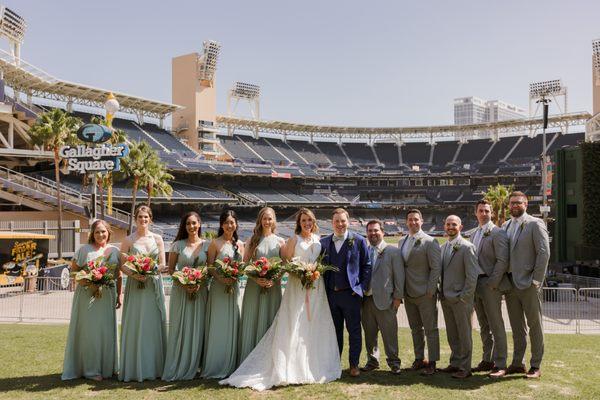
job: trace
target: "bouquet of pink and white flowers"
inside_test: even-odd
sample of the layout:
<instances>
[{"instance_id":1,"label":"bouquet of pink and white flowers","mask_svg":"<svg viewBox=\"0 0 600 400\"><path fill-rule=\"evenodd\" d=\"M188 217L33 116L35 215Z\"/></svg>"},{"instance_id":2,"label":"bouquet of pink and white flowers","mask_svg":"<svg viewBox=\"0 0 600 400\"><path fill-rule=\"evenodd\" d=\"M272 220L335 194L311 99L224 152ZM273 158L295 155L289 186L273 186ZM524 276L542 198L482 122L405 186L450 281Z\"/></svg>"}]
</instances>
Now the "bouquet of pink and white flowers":
<instances>
[{"instance_id":1,"label":"bouquet of pink and white flowers","mask_svg":"<svg viewBox=\"0 0 600 400\"><path fill-rule=\"evenodd\" d=\"M175 280L185 288L193 288L193 291L188 291L189 296L192 301L196 298L196 293L204 282L209 278L207 266L201 267L195 267L185 266L179 271L175 271L172 276L174 280Z\"/></svg>"},{"instance_id":2,"label":"bouquet of pink and white flowers","mask_svg":"<svg viewBox=\"0 0 600 400\"><path fill-rule=\"evenodd\" d=\"M240 262L229 257L226 257L221 260L217 259L215 262L215 266L211 268L224 278L232 279L237 280L243 275L245 266L244 264ZM227 285L225 291L225 292L229 294L233 293L233 285Z\"/></svg>"},{"instance_id":3,"label":"bouquet of pink and white flowers","mask_svg":"<svg viewBox=\"0 0 600 400\"><path fill-rule=\"evenodd\" d=\"M243 273L249 277L257 278L261 278L269 280L274 280L279 279L284 272L282 265L281 259L275 258L268 259L265 257L261 257L245 266ZM266 287L261 287L261 293L266 293L269 289Z\"/></svg>"},{"instance_id":4,"label":"bouquet of pink and white flowers","mask_svg":"<svg viewBox=\"0 0 600 400\"><path fill-rule=\"evenodd\" d=\"M139 275L144 276L150 276L157 275L156 264L155 260L151 257L141 254L136 255L128 255L126 261L123 265L124 267L128 268L133 272ZM145 282L139 281L137 286L141 289L145 289Z\"/></svg>"},{"instance_id":5,"label":"bouquet of pink and white flowers","mask_svg":"<svg viewBox=\"0 0 600 400\"><path fill-rule=\"evenodd\" d=\"M106 286L111 288L115 286L115 273L116 265L107 263L106 262L104 257L100 256L94 260L90 261L79 271L75 273L75 280L90 288L93 292L93 298L102 298L102 289Z\"/></svg>"},{"instance_id":6,"label":"bouquet of pink and white flowers","mask_svg":"<svg viewBox=\"0 0 600 400\"><path fill-rule=\"evenodd\" d=\"M305 262L295 258L288 262L284 268L288 272L294 274L300 278L302 285L305 289L313 289L316 281L327 271L338 271L338 268L334 266L322 263L322 257L319 257L315 262Z\"/></svg>"}]
</instances>

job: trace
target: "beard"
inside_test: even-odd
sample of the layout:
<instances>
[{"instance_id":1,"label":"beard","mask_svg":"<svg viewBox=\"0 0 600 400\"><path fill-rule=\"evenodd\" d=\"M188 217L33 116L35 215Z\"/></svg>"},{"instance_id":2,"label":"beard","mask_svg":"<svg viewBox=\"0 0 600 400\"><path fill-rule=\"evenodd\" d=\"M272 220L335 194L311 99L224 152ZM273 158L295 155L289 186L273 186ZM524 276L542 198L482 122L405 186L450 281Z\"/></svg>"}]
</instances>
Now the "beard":
<instances>
[{"instance_id":1,"label":"beard","mask_svg":"<svg viewBox=\"0 0 600 400\"><path fill-rule=\"evenodd\" d=\"M511 210L511 212L510 212L512 217L517 218L521 217L524 214L525 210L519 209L514 209L516 210Z\"/></svg>"}]
</instances>

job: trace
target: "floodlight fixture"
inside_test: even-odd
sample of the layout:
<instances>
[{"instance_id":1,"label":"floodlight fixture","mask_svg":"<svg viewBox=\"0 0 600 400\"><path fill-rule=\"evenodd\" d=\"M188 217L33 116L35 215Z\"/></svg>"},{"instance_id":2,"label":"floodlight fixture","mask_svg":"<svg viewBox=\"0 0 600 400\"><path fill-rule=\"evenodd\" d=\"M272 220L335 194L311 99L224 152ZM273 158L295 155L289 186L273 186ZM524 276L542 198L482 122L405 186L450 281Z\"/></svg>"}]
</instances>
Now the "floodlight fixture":
<instances>
[{"instance_id":1,"label":"floodlight fixture","mask_svg":"<svg viewBox=\"0 0 600 400\"><path fill-rule=\"evenodd\" d=\"M538 98L557 95L564 94L566 88L562 84L560 78L555 80L544 81L538 82L530 83L529 88L529 94L530 98Z\"/></svg>"},{"instance_id":2,"label":"floodlight fixture","mask_svg":"<svg viewBox=\"0 0 600 400\"><path fill-rule=\"evenodd\" d=\"M212 86L217 65L218 58L220 54L221 46L218 42L210 40L203 42L203 53L199 56L198 63L198 77L202 82L208 86Z\"/></svg>"},{"instance_id":3,"label":"floodlight fixture","mask_svg":"<svg viewBox=\"0 0 600 400\"><path fill-rule=\"evenodd\" d=\"M7 37L10 41L16 44L22 44L25 33L26 28L26 24L24 19L16 13L10 9L4 6L0 6L0 35Z\"/></svg>"},{"instance_id":4,"label":"floodlight fixture","mask_svg":"<svg viewBox=\"0 0 600 400\"><path fill-rule=\"evenodd\" d=\"M248 83L240 82L236 82L231 90L231 95L235 98L252 99L256 99L260 97L260 87L257 85Z\"/></svg>"},{"instance_id":5,"label":"floodlight fixture","mask_svg":"<svg viewBox=\"0 0 600 400\"><path fill-rule=\"evenodd\" d=\"M593 56L593 67L597 75L600 75L600 39L597 39L592 42Z\"/></svg>"}]
</instances>

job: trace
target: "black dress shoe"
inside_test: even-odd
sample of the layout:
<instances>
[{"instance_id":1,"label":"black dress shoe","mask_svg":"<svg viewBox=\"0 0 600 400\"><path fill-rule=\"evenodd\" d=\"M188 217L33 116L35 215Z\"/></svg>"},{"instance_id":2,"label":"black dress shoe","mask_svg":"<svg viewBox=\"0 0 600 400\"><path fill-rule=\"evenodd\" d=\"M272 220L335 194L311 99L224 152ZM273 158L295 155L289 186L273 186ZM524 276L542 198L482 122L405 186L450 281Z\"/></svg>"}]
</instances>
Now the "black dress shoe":
<instances>
[{"instance_id":1,"label":"black dress shoe","mask_svg":"<svg viewBox=\"0 0 600 400\"><path fill-rule=\"evenodd\" d=\"M492 371L495 365L493 362L487 361L481 361L476 367L471 370L474 372L483 372Z\"/></svg>"},{"instance_id":2,"label":"black dress shoe","mask_svg":"<svg viewBox=\"0 0 600 400\"><path fill-rule=\"evenodd\" d=\"M401 373L401 369L400 366L394 366L390 368L390 372L393 374L399 374Z\"/></svg>"},{"instance_id":3,"label":"black dress shoe","mask_svg":"<svg viewBox=\"0 0 600 400\"><path fill-rule=\"evenodd\" d=\"M363 367L360 368L360 371L367 372L372 371L380 368L378 367L380 366L370 365L372 364L368 364Z\"/></svg>"}]
</instances>

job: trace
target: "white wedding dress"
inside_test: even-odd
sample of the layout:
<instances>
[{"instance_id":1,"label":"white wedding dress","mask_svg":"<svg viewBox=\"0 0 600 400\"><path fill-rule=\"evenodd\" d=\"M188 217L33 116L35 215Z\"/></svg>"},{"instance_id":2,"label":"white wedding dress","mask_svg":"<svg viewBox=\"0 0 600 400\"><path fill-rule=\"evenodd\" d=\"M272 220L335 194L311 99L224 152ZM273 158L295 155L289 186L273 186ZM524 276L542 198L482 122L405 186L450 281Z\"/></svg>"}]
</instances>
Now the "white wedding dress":
<instances>
[{"instance_id":1,"label":"white wedding dress","mask_svg":"<svg viewBox=\"0 0 600 400\"><path fill-rule=\"evenodd\" d=\"M300 279L290 273L280 307L273 323L256 347L230 377L218 383L238 387L248 387L260 391L276 386L295 384L325 383L341 378L341 368L336 335L326 295L324 282L321 278L315 282L315 288L307 291L301 286ZM302 237L298 236L294 256L306 262L314 262L320 254L321 247L318 235L312 235L309 241L305 241Z\"/></svg>"}]
</instances>

